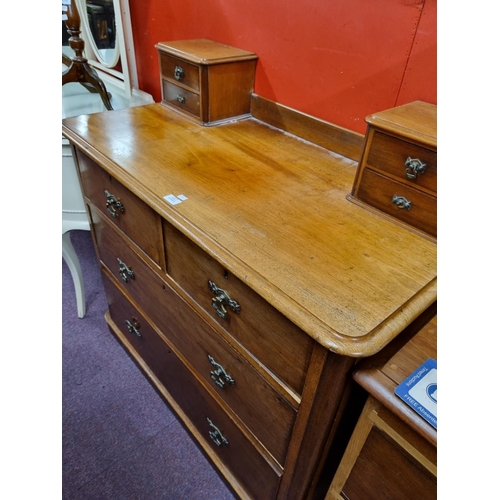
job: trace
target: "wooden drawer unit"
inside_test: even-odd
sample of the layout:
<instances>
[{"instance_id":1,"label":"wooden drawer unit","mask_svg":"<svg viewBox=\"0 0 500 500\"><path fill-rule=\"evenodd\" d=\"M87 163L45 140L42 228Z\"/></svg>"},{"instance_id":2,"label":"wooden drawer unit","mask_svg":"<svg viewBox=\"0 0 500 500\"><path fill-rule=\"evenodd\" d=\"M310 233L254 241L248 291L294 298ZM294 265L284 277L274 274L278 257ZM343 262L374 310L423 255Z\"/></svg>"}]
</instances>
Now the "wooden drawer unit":
<instances>
[{"instance_id":1,"label":"wooden drawer unit","mask_svg":"<svg viewBox=\"0 0 500 500\"><path fill-rule=\"evenodd\" d=\"M437 147L436 124L436 106L418 101L369 116L366 120L368 124L364 149L351 194L351 200L371 207L435 238L437 234Z\"/></svg>"},{"instance_id":2,"label":"wooden drawer unit","mask_svg":"<svg viewBox=\"0 0 500 500\"><path fill-rule=\"evenodd\" d=\"M144 252L160 267L164 267L164 257L161 227L161 218L147 205L99 166L86 155L76 149L82 188L86 198L92 204L113 224L122 231Z\"/></svg>"},{"instance_id":3,"label":"wooden drawer unit","mask_svg":"<svg viewBox=\"0 0 500 500\"><path fill-rule=\"evenodd\" d=\"M436 299L436 244L346 200L354 179L353 161L254 119L232 120L249 111L233 109L229 114L221 114L223 98L250 90L234 70L242 65L253 75L255 55L201 41L189 41L158 45L164 86L199 97L201 118L193 120L195 105L190 113L166 102L63 120L63 133L78 150L78 166L108 301L107 324L186 427L237 496L243 499L311 500L323 497L333 477L329 457L341 457L347 442L345 409L349 407L355 358L373 355L424 314ZM372 168L373 172L407 187L405 181L382 169ZM224 118L224 126L201 127ZM184 193L173 205L171 194ZM411 186L422 194L432 196L422 188Z\"/></svg>"},{"instance_id":4,"label":"wooden drawer unit","mask_svg":"<svg viewBox=\"0 0 500 500\"><path fill-rule=\"evenodd\" d=\"M314 342L297 327L242 282L234 276L171 225L164 222L165 247L168 256L167 273L205 310L244 347L256 357L276 375L299 395L301 395ZM229 302L234 301L233 309Z\"/></svg>"},{"instance_id":5,"label":"wooden drawer unit","mask_svg":"<svg viewBox=\"0 0 500 500\"><path fill-rule=\"evenodd\" d=\"M435 316L413 335L403 335L378 354L360 363L354 372L354 379L368 392L369 396L325 500L345 498L352 500L381 499L435 500L437 496L437 431L394 394L394 389L429 358L437 359L437 316Z\"/></svg>"},{"instance_id":6,"label":"wooden drawer unit","mask_svg":"<svg viewBox=\"0 0 500 500\"><path fill-rule=\"evenodd\" d=\"M99 247L102 263L116 279L121 286L143 309L146 314L184 358L201 379L214 389L276 460L283 465L297 410L278 392L227 343L208 325L200 319L192 308L176 294L168 284L142 261L136 253L123 244L121 236L108 224L98 218L97 214L92 213L96 237ZM132 273L125 282L123 267Z\"/></svg>"},{"instance_id":7,"label":"wooden drawer unit","mask_svg":"<svg viewBox=\"0 0 500 500\"><path fill-rule=\"evenodd\" d=\"M173 402L178 405L196 428L203 448L213 450L228 474L238 479L247 494L255 498L270 499L275 498L281 474L280 468L272 465L256 448L248 438L210 395L197 381L188 369L146 320L124 296L105 274L103 279L109 304L109 322L118 338L124 343L133 356L146 371L151 370Z\"/></svg>"},{"instance_id":8,"label":"wooden drawer unit","mask_svg":"<svg viewBox=\"0 0 500 500\"><path fill-rule=\"evenodd\" d=\"M185 113L206 125L230 119L249 116L251 95L253 91L255 67L257 56L250 52L208 40L200 39L157 43L156 47L159 54L162 95L162 103Z\"/></svg>"}]
</instances>

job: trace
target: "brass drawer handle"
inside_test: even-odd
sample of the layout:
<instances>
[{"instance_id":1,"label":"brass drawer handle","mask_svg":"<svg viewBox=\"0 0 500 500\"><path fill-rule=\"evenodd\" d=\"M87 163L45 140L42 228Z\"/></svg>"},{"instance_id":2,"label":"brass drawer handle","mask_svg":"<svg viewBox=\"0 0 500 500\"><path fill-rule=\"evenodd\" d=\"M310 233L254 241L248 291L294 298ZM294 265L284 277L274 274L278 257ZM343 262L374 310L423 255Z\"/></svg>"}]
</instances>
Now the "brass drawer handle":
<instances>
[{"instance_id":1,"label":"brass drawer handle","mask_svg":"<svg viewBox=\"0 0 500 500\"><path fill-rule=\"evenodd\" d=\"M410 157L408 157L405 163L406 170L405 171L406 177L411 180L415 180L418 176L424 173L427 165L419 159L413 159Z\"/></svg>"},{"instance_id":2,"label":"brass drawer handle","mask_svg":"<svg viewBox=\"0 0 500 500\"><path fill-rule=\"evenodd\" d=\"M185 72L181 66L175 66L174 71L174 78L178 81L182 80L184 77Z\"/></svg>"},{"instance_id":3,"label":"brass drawer handle","mask_svg":"<svg viewBox=\"0 0 500 500\"><path fill-rule=\"evenodd\" d=\"M219 447L223 444L227 446L229 445L229 443L226 438L225 438L217 427L213 424L211 420L207 417L207 420L211 430L209 433L209 435L213 442Z\"/></svg>"},{"instance_id":4,"label":"brass drawer handle","mask_svg":"<svg viewBox=\"0 0 500 500\"><path fill-rule=\"evenodd\" d=\"M124 213L124 207L122 203L112 194L106 190L104 191L106 198L106 209L112 217L118 217L120 212Z\"/></svg>"},{"instance_id":5,"label":"brass drawer handle","mask_svg":"<svg viewBox=\"0 0 500 500\"><path fill-rule=\"evenodd\" d=\"M399 209L403 209L410 210L412 206L412 202L408 200L404 197L402 196L394 195L392 199L392 203L394 203Z\"/></svg>"},{"instance_id":6,"label":"brass drawer handle","mask_svg":"<svg viewBox=\"0 0 500 500\"><path fill-rule=\"evenodd\" d=\"M233 378L227 373L221 365L217 363L211 355L208 355L208 358L211 365L216 369L210 372L211 378L218 387L224 388L226 383L234 387L235 383Z\"/></svg>"},{"instance_id":7,"label":"brass drawer handle","mask_svg":"<svg viewBox=\"0 0 500 500\"><path fill-rule=\"evenodd\" d=\"M185 97L179 94L177 94L176 97L176 99L179 103L184 104L186 100Z\"/></svg>"},{"instance_id":8,"label":"brass drawer handle","mask_svg":"<svg viewBox=\"0 0 500 500\"><path fill-rule=\"evenodd\" d=\"M128 320L125 321L128 330L131 334L135 334L138 338L142 338L142 335L139 330L140 326L140 325L136 318L132 318L132 321Z\"/></svg>"},{"instance_id":9,"label":"brass drawer handle","mask_svg":"<svg viewBox=\"0 0 500 500\"><path fill-rule=\"evenodd\" d=\"M119 273L122 280L126 283L128 282L129 278L131 279L135 279L135 277L134 273L131 268L128 267L121 259L117 258L117 260L119 264Z\"/></svg>"},{"instance_id":10,"label":"brass drawer handle","mask_svg":"<svg viewBox=\"0 0 500 500\"><path fill-rule=\"evenodd\" d=\"M241 309L240 305L235 300L231 299L225 290L218 288L214 282L208 280L208 286L211 291L216 294L216 297L212 298L212 306L216 312L219 317L226 319L228 315L226 307L230 307L235 313L240 313Z\"/></svg>"}]
</instances>

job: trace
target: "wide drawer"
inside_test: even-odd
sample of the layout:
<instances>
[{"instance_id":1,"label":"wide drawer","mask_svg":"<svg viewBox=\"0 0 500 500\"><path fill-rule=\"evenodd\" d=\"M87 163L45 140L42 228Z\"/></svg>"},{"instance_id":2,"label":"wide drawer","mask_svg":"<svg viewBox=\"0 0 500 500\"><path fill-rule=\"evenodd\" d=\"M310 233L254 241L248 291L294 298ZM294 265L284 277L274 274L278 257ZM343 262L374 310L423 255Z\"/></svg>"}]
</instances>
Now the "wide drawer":
<instances>
[{"instance_id":1,"label":"wide drawer","mask_svg":"<svg viewBox=\"0 0 500 500\"><path fill-rule=\"evenodd\" d=\"M201 114L200 101L200 96L197 94L164 80L162 83L163 87L163 102L167 103L174 106L199 118Z\"/></svg>"},{"instance_id":2,"label":"wide drawer","mask_svg":"<svg viewBox=\"0 0 500 500\"><path fill-rule=\"evenodd\" d=\"M96 236L101 260L153 322L166 336L197 372L221 397L232 409L269 452L283 465L296 416L296 412L276 390L226 342L185 302L123 242L122 238L104 221L94 220ZM118 258L134 274L124 281L120 269Z\"/></svg>"},{"instance_id":3,"label":"wide drawer","mask_svg":"<svg viewBox=\"0 0 500 500\"><path fill-rule=\"evenodd\" d=\"M119 289L105 273L102 273L103 282L107 298L109 311L112 319L121 330L126 338L132 345L136 351L155 375L161 380L166 380L170 375L168 361L172 352L164 341L156 332L148 322L125 297Z\"/></svg>"},{"instance_id":4,"label":"wide drawer","mask_svg":"<svg viewBox=\"0 0 500 500\"><path fill-rule=\"evenodd\" d=\"M200 87L200 68L196 65L170 55L160 52L161 72L162 77L178 82L191 89L194 91L199 91Z\"/></svg>"},{"instance_id":5,"label":"wide drawer","mask_svg":"<svg viewBox=\"0 0 500 500\"><path fill-rule=\"evenodd\" d=\"M275 498L281 475L274 470L238 427L209 394L201 386L189 370L164 342L154 330L110 281L105 277L104 282L110 305L110 316L121 332L122 336L131 343L136 356L145 362L200 434L202 438L228 470L229 477L234 476L252 498L267 499ZM135 332L130 333L125 322L130 318L135 318L140 324L140 339Z\"/></svg>"},{"instance_id":6,"label":"wide drawer","mask_svg":"<svg viewBox=\"0 0 500 500\"><path fill-rule=\"evenodd\" d=\"M143 251L161 268L163 253L163 245L161 231L161 218L146 204L100 167L91 159L77 149L77 155L84 194L90 202L104 214L108 220L122 231Z\"/></svg>"},{"instance_id":7,"label":"wide drawer","mask_svg":"<svg viewBox=\"0 0 500 500\"><path fill-rule=\"evenodd\" d=\"M359 199L388 214L433 236L437 236L437 207L436 198L420 191L369 170L370 169L364 169L357 195Z\"/></svg>"},{"instance_id":8,"label":"wide drawer","mask_svg":"<svg viewBox=\"0 0 500 500\"><path fill-rule=\"evenodd\" d=\"M424 148L403 140L374 130L372 141L366 162L368 166L378 169L393 175L403 181L426 189L436 193L437 189L437 152ZM406 163L409 158L414 161ZM425 167L421 167L422 163Z\"/></svg>"},{"instance_id":9,"label":"wide drawer","mask_svg":"<svg viewBox=\"0 0 500 500\"><path fill-rule=\"evenodd\" d=\"M257 294L225 269L200 248L171 225L164 221L164 233L167 252L167 271L174 280L235 339L274 373L279 378L300 395L302 391L314 341ZM221 317L222 309L215 297L223 294L215 290L214 286L223 291L231 299L237 303L236 311L229 306L223 306L228 313Z\"/></svg>"}]
</instances>

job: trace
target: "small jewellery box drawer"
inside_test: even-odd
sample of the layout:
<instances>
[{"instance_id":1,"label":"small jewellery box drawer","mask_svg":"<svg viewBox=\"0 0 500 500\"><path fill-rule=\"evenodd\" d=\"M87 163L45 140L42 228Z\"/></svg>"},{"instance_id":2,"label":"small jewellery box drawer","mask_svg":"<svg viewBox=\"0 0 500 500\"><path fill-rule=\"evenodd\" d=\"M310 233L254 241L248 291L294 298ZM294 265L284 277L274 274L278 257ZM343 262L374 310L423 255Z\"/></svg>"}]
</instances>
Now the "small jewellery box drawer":
<instances>
[{"instance_id":1,"label":"small jewellery box drawer","mask_svg":"<svg viewBox=\"0 0 500 500\"><path fill-rule=\"evenodd\" d=\"M226 270L194 243L172 226L164 221L164 232L166 251L168 256L167 271L176 282L235 339L254 356L258 359L299 395L301 395L314 341L261 297Z\"/></svg>"},{"instance_id":2,"label":"small jewellery box drawer","mask_svg":"<svg viewBox=\"0 0 500 500\"><path fill-rule=\"evenodd\" d=\"M437 186L437 153L430 150L380 132L374 131L372 142L366 162L367 166L372 167L395 176L403 181L417 185L430 191L436 194Z\"/></svg>"},{"instance_id":3,"label":"small jewellery box drawer","mask_svg":"<svg viewBox=\"0 0 500 500\"><path fill-rule=\"evenodd\" d=\"M177 82L195 91L199 91L200 87L200 70L199 66L166 54L160 52L161 72L161 76L174 82Z\"/></svg>"},{"instance_id":4,"label":"small jewellery box drawer","mask_svg":"<svg viewBox=\"0 0 500 500\"><path fill-rule=\"evenodd\" d=\"M124 245L121 236L111 227L103 221L94 221L102 262L135 301L142 304L143 310L197 372L228 404L250 430L279 462L283 465L295 418L296 412L276 390L252 367L239 357L238 353L207 324L153 271L130 249Z\"/></svg>"},{"instance_id":5,"label":"small jewellery box drawer","mask_svg":"<svg viewBox=\"0 0 500 500\"><path fill-rule=\"evenodd\" d=\"M217 403L200 385L187 368L147 322L135 309L109 279L105 275L104 283L108 299L111 318L120 330L122 337L130 343L137 356L144 361L179 406L207 444L212 448L219 459L237 479L253 498L274 499L281 477L251 443L233 421L220 407Z\"/></svg>"},{"instance_id":6,"label":"small jewellery box drawer","mask_svg":"<svg viewBox=\"0 0 500 500\"><path fill-rule=\"evenodd\" d=\"M77 154L84 193L86 197L108 220L122 231L143 251L160 267L163 255L163 247L161 233L161 219L152 209L101 168L92 160L77 149Z\"/></svg>"},{"instance_id":7,"label":"small jewellery box drawer","mask_svg":"<svg viewBox=\"0 0 500 500\"><path fill-rule=\"evenodd\" d=\"M197 117L200 117L200 96L197 94L166 81L163 81L163 101L181 109Z\"/></svg>"},{"instance_id":8,"label":"small jewellery box drawer","mask_svg":"<svg viewBox=\"0 0 500 500\"><path fill-rule=\"evenodd\" d=\"M357 195L359 199L384 212L395 217L403 222L409 224L434 236L437 236L437 205L436 198L420 191L376 173L365 168Z\"/></svg>"}]
</instances>

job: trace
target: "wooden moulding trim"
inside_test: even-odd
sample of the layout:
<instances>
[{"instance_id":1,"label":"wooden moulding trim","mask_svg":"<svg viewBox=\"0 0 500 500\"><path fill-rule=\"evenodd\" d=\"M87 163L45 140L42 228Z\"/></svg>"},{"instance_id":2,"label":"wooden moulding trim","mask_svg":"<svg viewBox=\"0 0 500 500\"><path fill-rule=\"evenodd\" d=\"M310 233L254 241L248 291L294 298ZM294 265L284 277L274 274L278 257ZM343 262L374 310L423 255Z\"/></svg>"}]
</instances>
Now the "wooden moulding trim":
<instances>
[{"instance_id":1,"label":"wooden moulding trim","mask_svg":"<svg viewBox=\"0 0 500 500\"><path fill-rule=\"evenodd\" d=\"M338 154L346 157L357 162L360 160L363 148L364 136L360 134L311 116L260 96L254 93L251 98L251 113L254 118L316 144Z\"/></svg>"}]
</instances>

